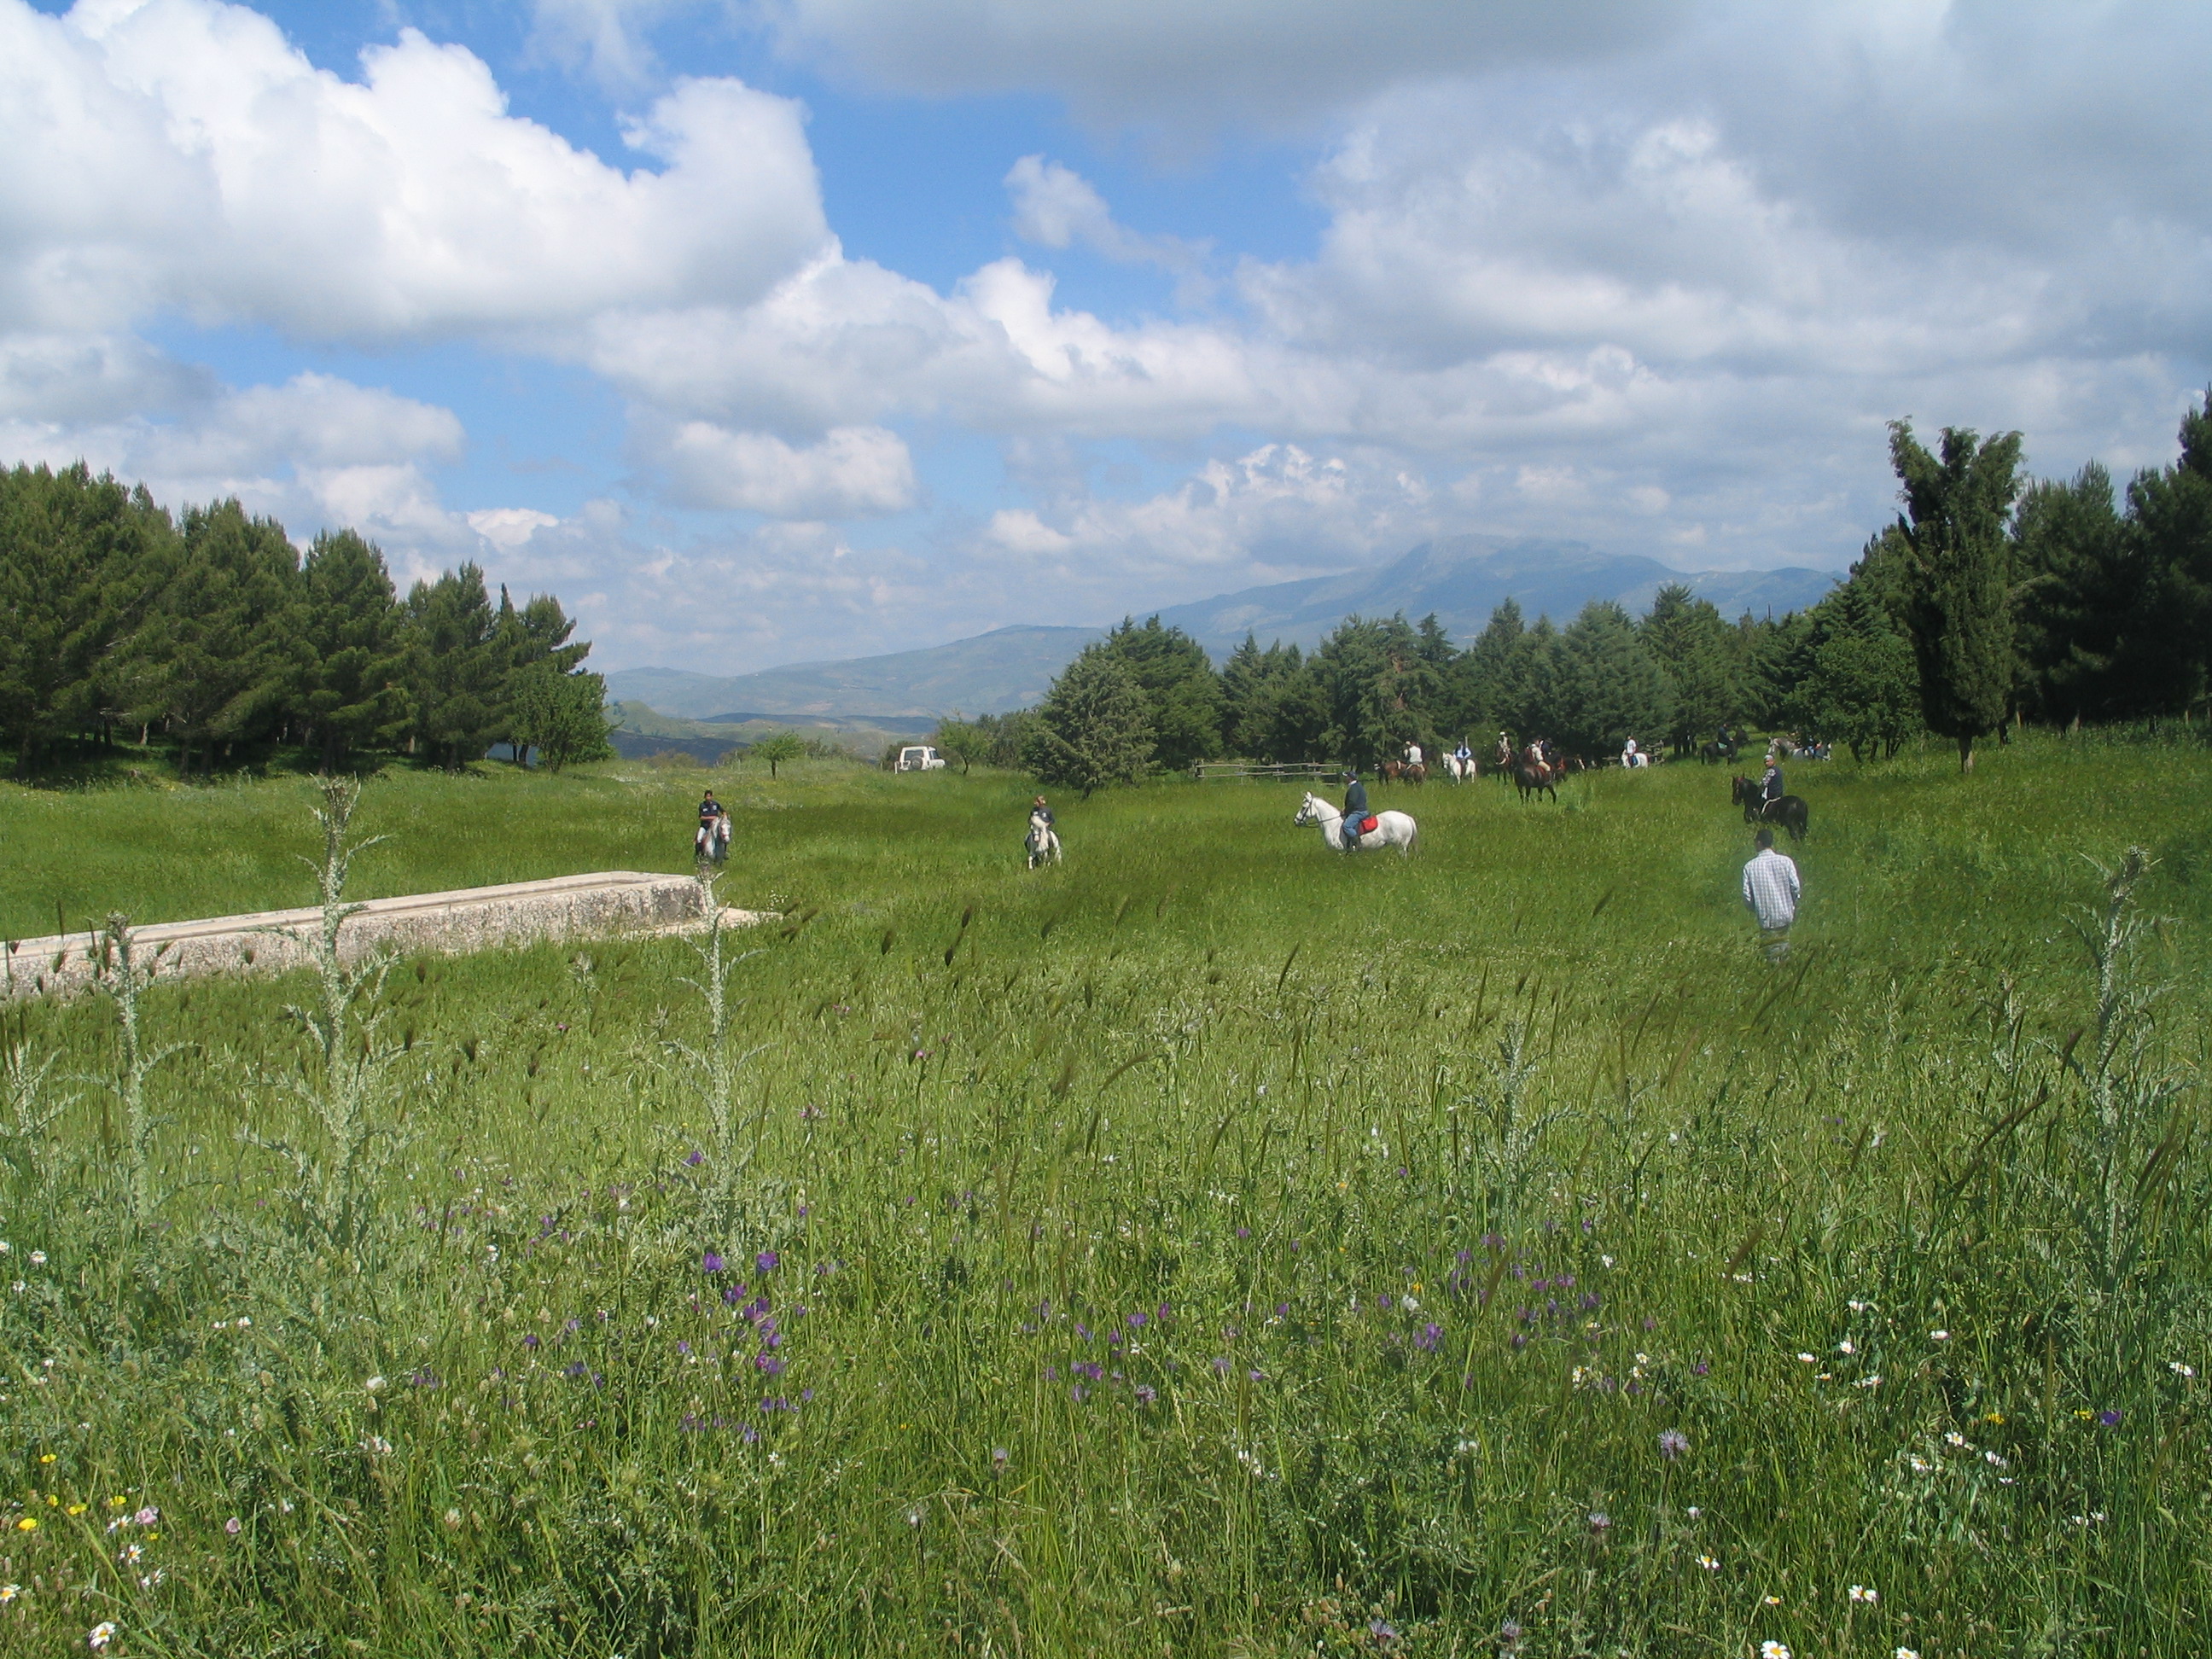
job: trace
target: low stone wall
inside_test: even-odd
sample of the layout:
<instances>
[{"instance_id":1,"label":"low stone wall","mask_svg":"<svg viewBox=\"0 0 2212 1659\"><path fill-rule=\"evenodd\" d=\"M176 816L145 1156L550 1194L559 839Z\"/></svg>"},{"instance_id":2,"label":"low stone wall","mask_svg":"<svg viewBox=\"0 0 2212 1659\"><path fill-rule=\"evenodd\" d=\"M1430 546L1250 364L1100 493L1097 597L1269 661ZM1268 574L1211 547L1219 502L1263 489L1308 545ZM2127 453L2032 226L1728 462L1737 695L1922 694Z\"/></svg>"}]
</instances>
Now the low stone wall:
<instances>
[{"instance_id":1,"label":"low stone wall","mask_svg":"<svg viewBox=\"0 0 2212 1659\"><path fill-rule=\"evenodd\" d=\"M630 872L605 872L368 901L343 925L339 956L349 963L375 951L458 953L581 938L695 930L705 925L705 890L689 877ZM134 958L156 963L160 978L222 972L282 973L312 964L312 941L322 925L319 908L307 908L133 928ZM70 994L89 987L96 975L100 939L94 933L6 942L4 968L0 968L0 1001L46 994ZM763 914L724 908L725 927L744 927L766 919Z\"/></svg>"}]
</instances>

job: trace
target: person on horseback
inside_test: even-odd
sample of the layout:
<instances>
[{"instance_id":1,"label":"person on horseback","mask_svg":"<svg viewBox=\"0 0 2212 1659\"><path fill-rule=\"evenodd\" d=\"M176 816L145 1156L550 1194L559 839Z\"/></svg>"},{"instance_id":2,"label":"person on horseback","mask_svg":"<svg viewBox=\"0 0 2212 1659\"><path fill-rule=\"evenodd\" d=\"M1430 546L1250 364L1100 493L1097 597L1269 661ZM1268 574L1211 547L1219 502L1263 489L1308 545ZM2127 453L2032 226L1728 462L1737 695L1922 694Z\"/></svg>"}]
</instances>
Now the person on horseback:
<instances>
[{"instance_id":1,"label":"person on horseback","mask_svg":"<svg viewBox=\"0 0 2212 1659\"><path fill-rule=\"evenodd\" d=\"M712 789L707 789L698 807L698 829L694 848L702 857L719 862L726 855L728 835L726 810L716 799Z\"/></svg>"},{"instance_id":2,"label":"person on horseback","mask_svg":"<svg viewBox=\"0 0 2212 1659\"><path fill-rule=\"evenodd\" d=\"M1779 800L1785 792L1783 776L1776 757L1771 750L1767 756L1765 770L1761 781L1759 799L1763 807Z\"/></svg>"},{"instance_id":3,"label":"person on horseback","mask_svg":"<svg viewBox=\"0 0 2212 1659\"><path fill-rule=\"evenodd\" d=\"M1473 764L1474 756L1464 733L1455 749L1452 757L1462 778L1473 775Z\"/></svg>"},{"instance_id":4,"label":"person on horseback","mask_svg":"<svg viewBox=\"0 0 2212 1659\"><path fill-rule=\"evenodd\" d=\"M1367 793L1355 769L1347 769L1344 775L1346 789L1344 804L1341 832L1345 849L1348 852L1357 849L1363 823L1369 814L1369 803Z\"/></svg>"},{"instance_id":5,"label":"person on horseback","mask_svg":"<svg viewBox=\"0 0 2212 1659\"><path fill-rule=\"evenodd\" d=\"M1057 820L1048 805L1044 795L1039 794L1034 798L1030 812L1030 822L1033 828L1041 827L1047 830L1054 830Z\"/></svg>"}]
</instances>

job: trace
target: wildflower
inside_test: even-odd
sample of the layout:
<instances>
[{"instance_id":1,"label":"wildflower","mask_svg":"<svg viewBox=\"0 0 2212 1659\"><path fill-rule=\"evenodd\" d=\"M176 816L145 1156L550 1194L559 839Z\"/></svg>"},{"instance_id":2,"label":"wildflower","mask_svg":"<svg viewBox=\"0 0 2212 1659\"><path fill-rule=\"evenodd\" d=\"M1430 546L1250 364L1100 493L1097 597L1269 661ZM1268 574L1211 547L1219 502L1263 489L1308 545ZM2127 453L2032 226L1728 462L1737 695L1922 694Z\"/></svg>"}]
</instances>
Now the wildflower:
<instances>
[{"instance_id":1,"label":"wildflower","mask_svg":"<svg viewBox=\"0 0 2212 1659\"><path fill-rule=\"evenodd\" d=\"M90 1650L96 1652L106 1650L117 1634L118 1627L114 1621L103 1621L93 1627L88 1635L87 1641Z\"/></svg>"},{"instance_id":2,"label":"wildflower","mask_svg":"<svg viewBox=\"0 0 2212 1659\"><path fill-rule=\"evenodd\" d=\"M1443 1335L1442 1327L1433 1322L1425 1325L1422 1330L1414 1336L1414 1346L1424 1351L1433 1351L1440 1345Z\"/></svg>"},{"instance_id":3,"label":"wildflower","mask_svg":"<svg viewBox=\"0 0 2212 1659\"><path fill-rule=\"evenodd\" d=\"M17 1530L25 1533L35 1532L39 1524L34 1517L25 1516L18 1520L15 1524Z\"/></svg>"},{"instance_id":4,"label":"wildflower","mask_svg":"<svg viewBox=\"0 0 2212 1659\"><path fill-rule=\"evenodd\" d=\"M695 1148L682 1160L687 1166L696 1168L704 1162L703 1152Z\"/></svg>"},{"instance_id":5,"label":"wildflower","mask_svg":"<svg viewBox=\"0 0 2212 1659\"><path fill-rule=\"evenodd\" d=\"M1661 1432L1657 1438L1658 1448L1662 1456L1671 1461L1680 1456L1689 1448L1686 1436L1678 1430L1671 1428Z\"/></svg>"},{"instance_id":6,"label":"wildflower","mask_svg":"<svg viewBox=\"0 0 2212 1659\"><path fill-rule=\"evenodd\" d=\"M1212 1362L1212 1367L1218 1374L1226 1375L1231 1367L1231 1363L1227 1356L1218 1356Z\"/></svg>"},{"instance_id":7,"label":"wildflower","mask_svg":"<svg viewBox=\"0 0 2212 1659\"><path fill-rule=\"evenodd\" d=\"M1156 1403L1158 1396L1156 1389L1148 1384L1139 1384L1134 1392L1137 1399L1141 1406L1149 1407Z\"/></svg>"},{"instance_id":8,"label":"wildflower","mask_svg":"<svg viewBox=\"0 0 2212 1659\"><path fill-rule=\"evenodd\" d=\"M0 1584L0 1607L11 1603L21 1595L21 1586L15 1583Z\"/></svg>"},{"instance_id":9,"label":"wildflower","mask_svg":"<svg viewBox=\"0 0 2212 1659\"><path fill-rule=\"evenodd\" d=\"M1790 1650L1781 1642L1771 1639L1763 1642L1760 1650L1761 1659L1791 1659Z\"/></svg>"},{"instance_id":10,"label":"wildflower","mask_svg":"<svg viewBox=\"0 0 2212 1659\"><path fill-rule=\"evenodd\" d=\"M1697 1559L1698 1565L1702 1568L1708 1571L1717 1571L1720 1565L1717 1559L1708 1554L1700 1554Z\"/></svg>"},{"instance_id":11,"label":"wildflower","mask_svg":"<svg viewBox=\"0 0 2212 1659\"><path fill-rule=\"evenodd\" d=\"M2195 1368L2186 1364L2179 1361L2170 1362L2170 1368L2172 1372L2185 1379L2193 1378L2196 1375ZM34 1253L33 1259L35 1262L40 1258Z\"/></svg>"},{"instance_id":12,"label":"wildflower","mask_svg":"<svg viewBox=\"0 0 2212 1659\"><path fill-rule=\"evenodd\" d=\"M2117 1427L2123 1419L2123 1413L2118 1409L2107 1409L2097 1414L2097 1420L2103 1425L2108 1427Z\"/></svg>"},{"instance_id":13,"label":"wildflower","mask_svg":"<svg viewBox=\"0 0 2212 1659\"><path fill-rule=\"evenodd\" d=\"M45 1251L34 1249L30 1254L28 1259L33 1267L44 1266L47 1259Z\"/></svg>"},{"instance_id":14,"label":"wildflower","mask_svg":"<svg viewBox=\"0 0 2212 1659\"><path fill-rule=\"evenodd\" d=\"M1815 1363L1816 1357L1809 1352L1801 1352L1796 1356L1801 1363L1810 1364Z\"/></svg>"},{"instance_id":15,"label":"wildflower","mask_svg":"<svg viewBox=\"0 0 2212 1659\"><path fill-rule=\"evenodd\" d=\"M1908 1455L1908 1463L1915 1473L1924 1474L1931 1471L1934 1466L1916 1455Z\"/></svg>"},{"instance_id":16,"label":"wildflower","mask_svg":"<svg viewBox=\"0 0 2212 1659\"><path fill-rule=\"evenodd\" d=\"M224 1522L223 1530L229 1536L237 1537L242 1530L242 1523L240 1517L234 1516Z\"/></svg>"},{"instance_id":17,"label":"wildflower","mask_svg":"<svg viewBox=\"0 0 2212 1659\"><path fill-rule=\"evenodd\" d=\"M1946 1432L1943 1437L1946 1443L1955 1448L1966 1449L1969 1444L1962 1435L1954 1431Z\"/></svg>"},{"instance_id":18,"label":"wildflower","mask_svg":"<svg viewBox=\"0 0 2212 1659\"><path fill-rule=\"evenodd\" d=\"M1770 1594L1763 1596L1762 1601L1764 1605L1769 1607L1778 1607L1782 1604L1779 1597Z\"/></svg>"},{"instance_id":19,"label":"wildflower","mask_svg":"<svg viewBox=\"0 0 2212 1659\"><path fill-rule=\"evenodd\" d=\"M703 1254L702 1261L702 1272L708 1275L720 1274L727 1267L725 1259L716 1251L709 1249Z\"/></svg>"},{"instance_id":20,"label":"wildflower","mask_svg":"<svg viewBox=\"0 0 2212 1659\"><path fill-rule=\"evenodd\" d=\"M1984 1450L1983 1455L1985 1462L1996 1468L2003 1468L2008 1466L2007 1462L2001 1455L1993 1449Z\"/></svg>"},{"instance_id":21,"label":"wildflower","mask_svg":"<svg viewBox=\"0 0 2212 1659\"><path fill-rule=\"evenodd\" d=\"M1946 1329L1937 1329L1930 1332L1930 1339L1939 1342L1949 1340L1950 1333Z\"/></svg>"},{"instance_id":22,"label":"wildflower","mask_svg":"<svg viewBox=\"0 0 2212 1659\"><path fill-rule=\"evenodd\" d=\"M1900 1646L1895 1649L1893 1659L1921 1659L1917 1651L1907 1647Z\"/></svg>"},{"instance_id":23,"label":"wildflower","mask_svg":"<svg viewBox=\"0 0 2212 1659\"><path fill-rule=\"evenodd\" d=\"M1400 1632L1377 1615L1370 1620L1370 1631L1378 1643L1386 1644L1398 1639Z\"/></svg>"},{"instance_id":24,"label":"wildflower","mask_svg":"<svg viewBox=\"0 0 2212 1659\"><path fill-rule=\"evenodd\" d=\"M136 1542L125 1547L118 1558L125 1565L135 1565L143 1558L143 1547Z\"/></svg>"},{"instance_id":25,"label":"wildflower","mask_svg":"<svg viewBox=\"0 0 2212 1659\"><path fill-rule=\"evenodd\" d=\"M1837 1344L1836 1352L1845 1356L1854 1355L1856 1351L1854 1344L1847 1339Z\"/></svg>"},{"instance_id":26,"label":"wildflower","mask_svg":"<svg viewBox=\"0 0 2212 1659\"><path fill-rule=\"evenodd\" d=\"M1003 1473L1008 1465L1010 1455L1008 1449L1003 1447L994 1447L991 1455L991 1460L994 1474Z\"/></svg>"},{"instance_id":27,"label":"wildflower","mask_svg":"<svg viewBox=\"0 0 2212 1659\"><path fill-rule=\"evenodd\" d=\"M1878 1593L1874 1589L1857 1584L1851 1584L1848 1589L1848 1599L1853 1603L1875 1604L1878 1601Z\"/></svg>"},{"instance_id":28,"label":"wildflower","mask_svg":"<svg viewBox=\"0 0 2212 1659\"><path fill-rule=\"evenodd\" d=\"M772 1271L778 1264L780 1259L776 1252L770 1250L763 1250L756 1256L757 1268L763 1273Z\"/></svg>"},{"instance_id":29,"label":"wildflower","mask_svg":"<svg viewBox=\"0 0 2212 1659\"><path fill-rule=\"evenodd\" d=\"M1588 1517L1589 1525L1593 1534L1601 1535L1610 1528L1613 1523L1608 1515L1601 1511L1592 1511Z\"/></svg>"},{"instance_id":30,"label":"wildflower","mask_svg":"<svg viewBox=\"0 0 2212 1659\"><path fill-rule=\"evenodd\" d=\"M380 1375L374 1375L366 1380L363 1386L366 1392L373 1395L383 1390L386 1385L386 1379Z\"/></svg>"}]
</instances>

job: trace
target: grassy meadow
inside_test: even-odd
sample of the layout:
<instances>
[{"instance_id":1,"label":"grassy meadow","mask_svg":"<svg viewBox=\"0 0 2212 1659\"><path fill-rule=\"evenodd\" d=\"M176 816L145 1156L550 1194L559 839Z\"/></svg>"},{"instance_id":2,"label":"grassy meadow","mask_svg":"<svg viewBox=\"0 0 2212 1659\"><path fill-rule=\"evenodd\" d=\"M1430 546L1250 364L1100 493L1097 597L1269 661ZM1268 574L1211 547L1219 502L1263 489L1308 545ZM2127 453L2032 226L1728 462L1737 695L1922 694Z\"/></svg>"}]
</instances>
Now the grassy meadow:
<instances>
[{"instance_id":1,"label":"grassy meadow","mask_svg":"<svg viewBox=\"0 0 2212 1659\"><path fill-rule=\"evenodd\" d=\"M614 868L687 869L696 789L713 781L737 820L721 899L782 920L723 939L720 969L679 939L398 962L380 981L153 981L126 1030L112 998L8 1007L0 1129L0 1651L179 1655L1225 1654L2185 1656L2203 1649L2212 1486L2204 1073L2212 929L2212 754L2198 745L2027 732L1962 780L1944 752L1790 769L1813 814L1791 954L1770 965L1736 893L1750 839L1715 769L1590 775L1528 806L1495 782L1376 792L1422 823L1413 859L1328 854L1287 785L1172 781L1057 805L1066 864L1024 871L1025 780L795 763L780 776L606 764L549 777L488 764L464 779L396 770L362 787L354 897ZM19 939L123 911L140 923L314 902L315 782L280 777L202 787L0 788L0 933Z\"/></svg>"}]
</instances>

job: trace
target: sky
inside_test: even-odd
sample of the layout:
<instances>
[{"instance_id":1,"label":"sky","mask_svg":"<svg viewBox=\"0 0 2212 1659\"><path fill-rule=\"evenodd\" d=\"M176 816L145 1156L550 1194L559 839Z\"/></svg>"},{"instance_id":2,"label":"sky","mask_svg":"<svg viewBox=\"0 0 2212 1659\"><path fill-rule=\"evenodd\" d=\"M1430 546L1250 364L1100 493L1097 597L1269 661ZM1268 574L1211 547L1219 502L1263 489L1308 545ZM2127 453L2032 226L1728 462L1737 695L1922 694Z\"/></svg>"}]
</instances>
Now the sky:
<instances>
[{"instance_id":1,"label":"sky","mask_svg":"<svg viewBox=\"0 0 2212 1659\"><path fill-rule=\"evenodd\" d=\"M351 526L381 545L402 583L472 560L516 592L559 593L605 668L664 665L722 674L927 645L1015 623L1094 624L1239 587L1386 562L1439 533L1566 536L1689 569L1846 565L1895 510L1886 423L2021 431L2039 477L2169 461L2180 416L2212 379L2212 6L2067 0L87 0L0 3L0 463L88 461L178 507L234 495L299 540Z\"/></svg>"}]
</instances>

